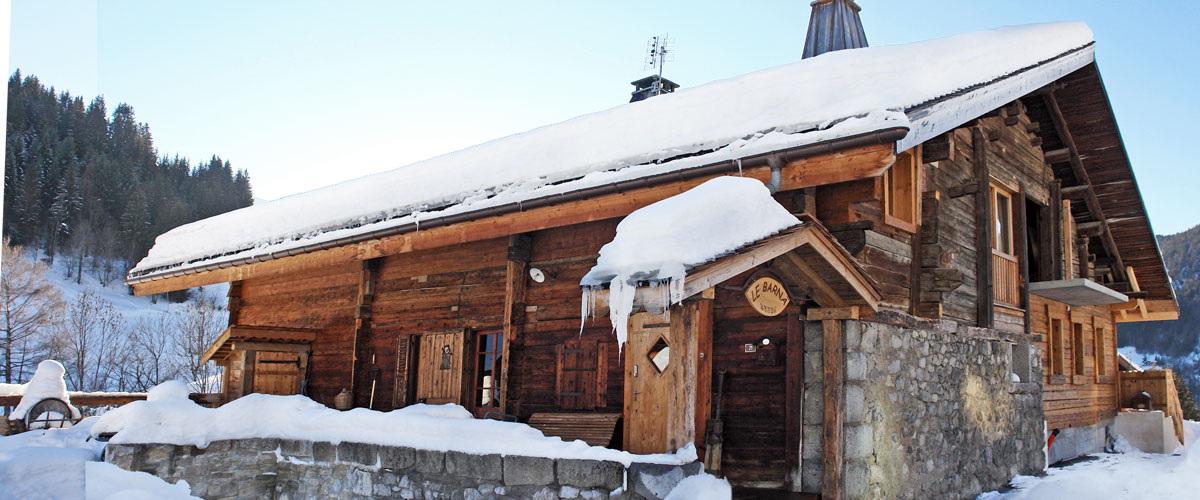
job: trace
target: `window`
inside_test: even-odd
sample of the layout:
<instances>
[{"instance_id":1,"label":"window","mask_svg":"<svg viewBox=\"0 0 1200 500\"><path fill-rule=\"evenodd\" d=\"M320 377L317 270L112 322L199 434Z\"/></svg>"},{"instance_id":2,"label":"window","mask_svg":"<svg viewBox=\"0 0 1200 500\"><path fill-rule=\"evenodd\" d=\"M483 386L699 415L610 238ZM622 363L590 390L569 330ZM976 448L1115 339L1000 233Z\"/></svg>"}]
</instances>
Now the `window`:
<instances>
[{"instance_id":1,"label":"window","mask_svg":"<svg viewBox=\"0 0 1200 500\"><path fill-rule=\"evenodd\" d=\"M1062 320L1058 319L1050 319L1050 340L1049 344L1050 350L1050 373L1053 375L1064 375L1064 356L1063 343Z\"/></svg>"},{"instance_id":2,"label":"window","mask_svg":"<svg viewBox=\"0 0 1200 500\"><path fill-rule=\"evenodd\" d=\"M555 387L557 404L563 409L588 410L606 406L607 370L606 346L594 340L569 340L558 346Z\"/></svg>"},{"instance_id":3,"label":"window","mask_svg":"<svg viewBox=\"0 0 1200 500\"><path fill-rule=\"evenodd\" d=\"M648 351L647 356L652 364L659 373L664 372L669 364L670 360L670 348L664 339L660 338L655 345Z\"/></svg>"},{"instance_id":4,"label":"window","mask_svg":"<svg viewBox=\"0 0 1200 500\"><path fill-rule=\"evenodd\" d=\"M1084 335L1083 323L1072 323L1073 332L1072 345L1073 352L1072 361L1073 359L1074 374L1081 376L1085 374L1085 369L1084 362L1085 358Z\"/></svg>"},{"instance_id":5,"label":"window","mask_svg":"<svg viewBox=\"0 0 1200 500\"><path fill-rule=\"evenodd\" d=\"M1004 188L993 184L991 188L991 194L993 213L993 250L1009 256L1014 256L1015 252L1013 243L1012 212L1012 194Z\"/></svg>"},{"instance_id":6,"label":"window","mask_svg":"<svg viewBox=\"0 0 1200 500\"><path fill-rule=\"evenodd\" d=\"M1103 327L1094 327L1094 352L1096 372L1097 377L1107 375L1106 364L1107 361L1105 357L1106 353L1105 330Z\"/></svg>"},{"instance_id":7,"label":"window","mask_svg":"<svg viewBox=\"0 0 1200 500\"><path fill-rule=\"evenodd\" d=\"M897 155L895 163L883 174L883 182L884 206L887 222L914 232L918 220L919 170L917 163L918 151L914 149Z\"/></svg>"},{"instance_id":8,"label":"window","mask_svg":"<svg viewBox=\"0 0 1200 500\"><path fill-rule=\"evenodd\" d=\"M498 408L500 404L500 388L501 366L503 351L503 333L496 331L491 332L480 332L477 336L475 382L475 404L477 408Z\"/></svg>"}]
</instances>

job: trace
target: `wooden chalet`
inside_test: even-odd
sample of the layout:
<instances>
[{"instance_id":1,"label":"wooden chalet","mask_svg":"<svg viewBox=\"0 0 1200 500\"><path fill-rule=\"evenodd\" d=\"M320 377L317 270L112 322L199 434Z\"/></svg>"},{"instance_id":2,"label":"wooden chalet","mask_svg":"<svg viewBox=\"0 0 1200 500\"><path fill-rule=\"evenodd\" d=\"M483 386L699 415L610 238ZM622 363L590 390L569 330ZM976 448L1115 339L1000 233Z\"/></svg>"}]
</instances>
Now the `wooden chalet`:
<instances>
[{"instance_id":1,"label":"wooden chalet","mask_svg":"<svg viewBox=\"0 0 1200 500\"><path fill-rule=\"evenodd\" d=\"M1117 327L1123 322L1174 319L1179 312L1094 56L1090 31L1078 23L1017 27L896 47L867 48L853 1L815 1L805 60L794 64L636 102L369 178L225 214L165 233L126 281L139 296L227 281L229 287L229 328L204 355L225 368L223 389L226 400L252 392L303 394L329 406L346 390L353 406L385 411L420 402L461 404L479 416L552 423L553 432L635 452L666 452L694 442L704 456L706 424L720 402L723 426L721 472L736 484L819 492L827 498L864 498L846 460L884 460L884 436L877 431L874 455L857 457L842 438L851 421L846 383L857 372L841 345L877 323L992 343L1012 358L998 384L1015 375L1040 399L1045 428L1102 433L1118 409ZM626 214L726 174L755 178L773 187L776 202L802 218L802 224L689 271L684 302L663 305L651 292L640 297L622 350L606 316L581 321L581 281ZM765 277L784 289L772 303L748 301L746 289ZM946 88L894 90L892 85L921 78L947 80ZM686 117L699 106L717 117L708 130ZM1012 470L1035 472L1042 466L1026 452ZM545 157L545 172L516 171ZM815 396L816 418L802 409ZM817 463L815 479L801 465Z\"/></svg>"}]
</instances>

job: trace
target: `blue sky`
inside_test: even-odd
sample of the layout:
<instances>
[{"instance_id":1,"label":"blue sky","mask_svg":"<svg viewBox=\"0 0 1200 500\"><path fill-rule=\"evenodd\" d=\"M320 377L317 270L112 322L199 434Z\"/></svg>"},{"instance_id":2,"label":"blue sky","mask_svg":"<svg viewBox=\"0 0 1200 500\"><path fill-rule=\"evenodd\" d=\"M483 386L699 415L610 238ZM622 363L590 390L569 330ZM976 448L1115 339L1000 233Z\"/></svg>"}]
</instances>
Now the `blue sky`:
<instances>
[{"instance_id":1,"label":"blue sky","mask_svg":"<svg viewBox=\"0 0 1200 500\"><path fill-rule=\"evenodd\" d=\"M677 40L675 61L667 64L665 76L688 87L799 60L809 13L808 1L746 2L422 2L208 1L202 2L13 0L9 67L86 98L103 93L111 109L120 101L132 104L139 120L149 123L160 154L179 154L197 161L216 154L249 171L257 197L271 199L403 165L499 137L627 102L630 81L644 76L643 55L648 36L665 33ZM999 2L860 0L866 33L872 46L902 43L1004 25L1067 20L1085 20L1096 34L1097 58L1156 231L1167 235L1200 223L1200 212L1193 208L1200 172L1191 162L1192 120L1200 114L1194 83L1198 77L1194 28L1200 9L1196 2L1165 2L1007 0Z\"/></svg>"}]
</instances>

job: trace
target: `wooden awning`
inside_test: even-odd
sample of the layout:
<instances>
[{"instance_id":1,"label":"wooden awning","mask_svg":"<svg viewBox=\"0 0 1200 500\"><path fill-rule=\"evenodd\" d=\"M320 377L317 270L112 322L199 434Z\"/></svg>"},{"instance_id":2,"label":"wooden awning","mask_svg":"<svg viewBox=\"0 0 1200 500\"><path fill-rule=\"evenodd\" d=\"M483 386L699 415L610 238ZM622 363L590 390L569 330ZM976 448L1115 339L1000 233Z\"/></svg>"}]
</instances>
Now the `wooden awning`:
<instances>
[{"instance_id":1,"label":"wooden awning","mask_svg":"<svg viewBox=\"0 0 1200 500\"><path fill-rule=\"evenodd\" d=\"M267 344L276 345L282 350L294 350L290 347L310 344L317 338L318 330L313 329L291 328L264 326L233 325L224 331L201 357L199 362L204 363L210 360L219 361L226 360L239 344Z\"/></svg>"},{"instance_id":2,"label":"wooden awning","mask_svg":"<svg viewBox=\"0 0 1200 500\"><path fill-rule=\"evenodd\" d=\"M808 215L800 214L802 222L776 234L742 247L730 254L688 270L684 282L682 297L692 297L725 281L765 263L773 262L771 269L791 281L793 285L811 290L815 301L822 307L838 307L859 306L865 315L877 311L882 294L872 279L844 247L840 245L824 226ZM650 305L661 309L662 295L645 287L640 287L634 301L635 310ZM607 290L593 291L598 314L602 314L607 305Z\"/></svg>"}]
</instances>

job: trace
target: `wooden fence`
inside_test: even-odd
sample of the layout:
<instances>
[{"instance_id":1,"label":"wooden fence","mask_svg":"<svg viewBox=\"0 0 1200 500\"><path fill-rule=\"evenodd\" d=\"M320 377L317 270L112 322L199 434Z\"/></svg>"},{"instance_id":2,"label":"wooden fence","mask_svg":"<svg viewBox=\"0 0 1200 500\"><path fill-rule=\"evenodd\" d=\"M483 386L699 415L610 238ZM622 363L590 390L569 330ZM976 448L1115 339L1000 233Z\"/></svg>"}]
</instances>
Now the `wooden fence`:
<instances>
[{"instance_id":1,"label":"wooden fence","mask_svg":"<svg viewBox=\"0 0 1200 500\"><path fill-rule=\"evenodd\" d=\"M1151 394L1151 409L1164 411L1173 421L1176 436L1182 444L1184 440L1183 417L1178 395L1174 382L1174 376L1171 370L1156 370L1136 372L1120 372L1120 378L1119 403L1122 408L1132 408L1131 398L1136 394L1143 391Z\"/></svg>"}]
</instances>

